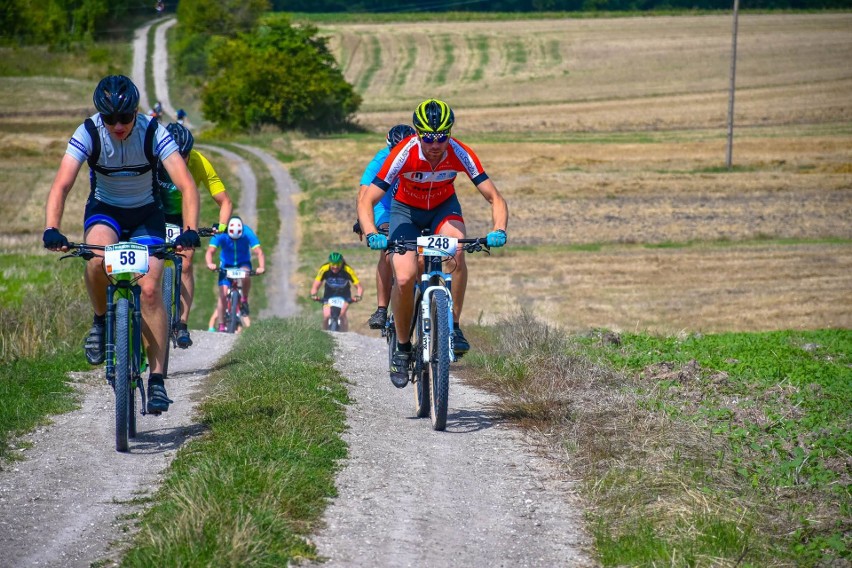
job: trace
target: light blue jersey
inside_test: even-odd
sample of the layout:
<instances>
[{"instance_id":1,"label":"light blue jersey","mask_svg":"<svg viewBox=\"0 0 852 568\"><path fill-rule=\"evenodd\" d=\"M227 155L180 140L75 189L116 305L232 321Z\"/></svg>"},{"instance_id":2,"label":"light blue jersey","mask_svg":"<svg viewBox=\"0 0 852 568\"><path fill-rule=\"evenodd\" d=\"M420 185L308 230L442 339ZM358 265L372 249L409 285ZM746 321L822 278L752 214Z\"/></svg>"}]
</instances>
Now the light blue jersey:
<instances>
[{"instance_id":1,"label":"light blue jersey","mask_svg":"<svg viewBox=\"0 0 852 568\"><path fill-rule=\"evenodd\" d=\"M381 226L382 224L389 223L390 217L390 208L396 188L399 183L395 183L385 194L380 202L374 206L374 218L376 226ZM386 159L390 153L390 149L386 147L377 152L365 170L360 181L360 185L370 185Z\"/></svg>"},{"instance_id":2,"label":"light blue jersey","mask_svg":"<svg viewBox=\"0 0 852 568\"><path fill-rule=\"evenodd\" d=\"M209 243L210 247L219 248L220 262L221 267L232 267L251 266L251 250L261 245L258 238L251 228L243 223L243 235L237 240L232 239L227 233L219 233L212 238Z\"/></svg>"}]
</instances>

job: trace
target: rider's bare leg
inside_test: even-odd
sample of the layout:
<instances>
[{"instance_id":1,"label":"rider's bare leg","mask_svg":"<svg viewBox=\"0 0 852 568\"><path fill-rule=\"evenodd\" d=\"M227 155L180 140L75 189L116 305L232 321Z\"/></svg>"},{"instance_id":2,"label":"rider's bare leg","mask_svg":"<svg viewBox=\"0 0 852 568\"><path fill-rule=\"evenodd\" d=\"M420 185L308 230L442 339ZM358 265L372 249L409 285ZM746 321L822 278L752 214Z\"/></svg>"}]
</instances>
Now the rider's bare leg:
<instances>
[{"instance_id":1,"label":"rider's bare leg","mask_svg":"<svg viewBox=\"0 0 852 568\"><path fill-rule=\"evenodd\" d=\"M163 369L165 356L164 343L166 341L168 325L162 298L162 283L163 261L152 256L149 260L148 273L138 281L141 289L142 334L149 362L151 374L161 374Z\"/></svg>"},{"instance_id":2,"label":"rider's bare leg","mask_svg":"<svg viewBox=\"0 0 852 568\"><path fill-rule=\"evenodd\" d=\"M94 313L101 316L106 314L106 290L109 280L103 269L102 258L97 256L87 262L84 277L90 299ZM117 243L118 237L114 230L105 224L95 224L87 230L84 239L86 243L104 246Z\"/></svg>"},{"instance_id":3,"label":"rider's bare leg","mask_svg":"<svg viewBox=\"0 0 852 568\"><path fill-rule=\"evenodd\" d=\"M181 313L180 322L186 324L188 321L189 313L191 308L194 295L194 286L195 282L194 278L193 261L193 254L188 254L184 253L182 264L181 287Z\"/></svg>"},{"instance_id":4,"label":"rider's bare leg","mask_svg":"<svg viewBox=\"0 0 852 568\"><path fill-rule=\"evenodd\" d=\"M455 258L456 258L455 270L452 275L453 321L458 324L464 301L468 276L465 254L460 246ZM439 229L438 233L458 238L465 238L466 233L465 226L462 222L453 220L443 224Z\"/></svg>"},{"instance_id":5,"label":"rider's bare leg","mask_svg":"<svg viewBox=\"0 0 852 568\"><path fill-rule=\"evenodd\" d=\"M328 321L331 316L331 306L327 304L323 304L323 310L322 329L327 331L328 327Z\"/></svg>"},{"instance_id":6,"label":"rider's bare leg","mask_svg":"<svg viewBox=\"0 0 852 568\"><path fill-rule=\"evenodd\" d=\"M396 335L399 343L406 343L410 341L410 325L414 310L414 287L417 280L417 262L416 255L409 253L407 254L392 254L392 262L396 284L392 290L392 302L394 307Z\"/></svg>"}]
</instances>

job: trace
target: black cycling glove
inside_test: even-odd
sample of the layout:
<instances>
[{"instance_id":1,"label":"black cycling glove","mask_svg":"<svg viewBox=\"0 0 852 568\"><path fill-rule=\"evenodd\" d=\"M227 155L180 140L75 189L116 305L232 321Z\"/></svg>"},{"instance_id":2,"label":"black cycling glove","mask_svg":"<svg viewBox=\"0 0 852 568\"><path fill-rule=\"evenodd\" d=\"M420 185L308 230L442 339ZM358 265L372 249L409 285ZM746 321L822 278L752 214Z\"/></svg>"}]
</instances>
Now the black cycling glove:
<instances>
[{"instance_id":1,"label":"black cycling glove","mask_svg":"<svg viewBox=\"0 0 852 568\"><path fill-rule=\"evenodd\" d=\"M201 246L199 235L195 230L187 229L176 238L174 243L176 247L187 248L197 248Z\"/></svg>"},{"instance_id":2,"label":"black cycling glove","mask_svg":"<svg viewBox=\"0 0 852 568\"><path fill-rule=\"evenodd\" d=\"M69 246L69 240L56 228L51 227L45 230L43 234L43 239L44 247L48 249L57 249Z\"/></svg>"},{"instance_id":3,"label":"black cycling glove","mask_svg":"<svg viewBox=\"0 0 852 568\"><path fill-rule=\"evenodd\" d=\"M359 236L363 236L363 232L361 228L360 221L356 220L355 224L353 226L353 232L359 235Z\"/></svg>"}]
</instances>

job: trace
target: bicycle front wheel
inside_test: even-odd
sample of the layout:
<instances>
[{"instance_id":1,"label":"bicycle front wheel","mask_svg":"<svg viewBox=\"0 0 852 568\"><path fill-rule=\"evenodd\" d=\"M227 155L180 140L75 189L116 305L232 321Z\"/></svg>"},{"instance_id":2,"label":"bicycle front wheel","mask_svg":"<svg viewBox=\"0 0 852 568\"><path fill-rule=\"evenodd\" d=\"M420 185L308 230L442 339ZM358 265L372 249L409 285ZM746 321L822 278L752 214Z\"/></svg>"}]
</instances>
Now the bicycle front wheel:
<instances>
[{"instance_id":1,"label":"bicycle front wheel","mask_svg":"<svg viewBox=\"0 0 852 568\"><path fill-rule=\"evenodd\" d=\"M431 399L430 413L433 429L440 431L444 430L446 425L448 406L449 376L449 302L446 290L434 290L431 296L430 307L431 321L429 355L429 383L431 387L429 393Z\"/></svg>"},{"instance_id":2,"label":"bicycle front wheel","mask_svg":"<svg viewBox=\"0 0 852 568\"><path fill-rule=\"evenodd\" d=\"M238 290L231 290L228 300L228 309L226 315L226 329L228 333L235 333L237 327L240 319L239 314L240 294Z\"/></svg>"},{"instance_id":3,"label":"bicycle front wheel","mask_svg":"<svg viewBox=\"0 0 852 568\"><path fill-rule=\"evenodd\" d=\"M165 352L163 372L163 377L167 376L172 341L176 327L177 319L175 313L176 308L175 303L175 288L174 284L176 271L174 267L168 263L163 272L162 288L163 302L167 319L167 334L166 341L164 346Z\"/></svg>"},{"instance_id":4,"label":"bicycle front wheel","mask_svg":"<svg viewBox=\"0 0 852 568\"><path fill-rule=\"evenodd\" d=\"M131 361L130 357L131 331L131 318L130 301L126 298L119 298L116 305L115 349L116 357L115 380L115 432L116 450L120 452L128 452L129 420L129 414L132 398L135 393L131 391Z\"/></svg>"}]
</instances>

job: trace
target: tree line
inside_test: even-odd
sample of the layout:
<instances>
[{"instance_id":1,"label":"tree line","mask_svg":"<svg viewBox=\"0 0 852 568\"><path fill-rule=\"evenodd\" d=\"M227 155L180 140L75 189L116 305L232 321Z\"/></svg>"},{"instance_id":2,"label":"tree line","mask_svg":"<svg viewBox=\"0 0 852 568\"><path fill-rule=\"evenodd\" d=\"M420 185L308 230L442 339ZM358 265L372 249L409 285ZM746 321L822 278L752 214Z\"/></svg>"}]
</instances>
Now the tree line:
<instances>
[{"instance_id":1,"label":"tree line","mask_svg":"<svg viewBox=\"0 0 852 568\"><path fill-rule=\"evenodd\" d=\"M697 10L727 10L732 8L733 0L272 0L273 11L320 13L358 12L379 13L410 12L441 12L452 11L485 12L606 11L640 11L682 9ZM741 9L852 9L852 0L743 0L740 4Z\"/></svg>"}]
</instances>

